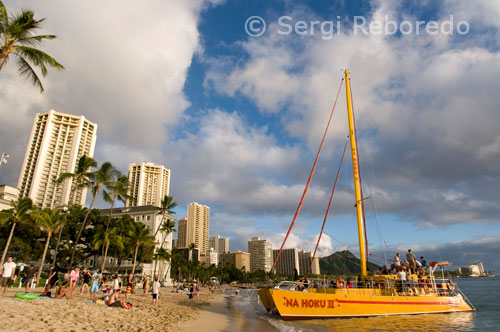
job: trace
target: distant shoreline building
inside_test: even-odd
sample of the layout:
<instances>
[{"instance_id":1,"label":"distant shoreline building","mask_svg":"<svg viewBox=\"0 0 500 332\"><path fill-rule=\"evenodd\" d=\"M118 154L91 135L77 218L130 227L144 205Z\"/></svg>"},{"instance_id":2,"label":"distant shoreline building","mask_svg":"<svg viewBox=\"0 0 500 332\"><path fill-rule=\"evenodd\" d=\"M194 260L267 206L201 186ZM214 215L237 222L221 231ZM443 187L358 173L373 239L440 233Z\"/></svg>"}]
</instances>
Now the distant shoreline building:
<instances>
[{"instance_id":1,"label":"distant shoreline building","mask_svg":"<svg viewBox=\"0 0 500 332\"><path fill-rule=\"evenodd\" d=\"M239 251L232 253L223 253L219 254L219 265L224 266L230 265L234 265L236 269L243 271L250 272L250 253Z\"/></svg>"},{"instance_id":2,"label":"distant shoreline building","mask_svg":"<svg viewBox=\"0 0 500 332\"><path fill-rule=\"evenodd\" d=\"M272 260L273 256L273 251L271 242L267 240L263 239L262 240L258 237L252 237L250 241L248 241L248 251L250 254L250 272L254 272L260 270L262 270L266 272L270 272L273 262Z\"/></svg>"},{"instance_id":3,"label":"distant shoreline building","mask_svg":"<svg viewBox=\"0 0 500 332\"><path fill-rule=\"evenodd\" d=\"M189 204L187 211L187 226L186 247L189 247L190 243L195 243L196 247L200 249L200 253L204 253L208 252L209 246L209 235L210 213L210 207L193 202Z\"/></svg>"},{"instance_id":4,"label":"distant shoreline building","mask_svg":"<svg viewBox=\"0 0 500 332\"><path fill-rule=\"evenodd\" d=\"M298 251L296 248L291 248L289 249L283 249L281 254L276 264L275 269L277 273L290 276L295 274L295 271L299 275L301 274ZM275 249L277 250L273 250L273 261L275 261L279 253L279 249Z\"/></svg>"},{"instance_id":5,"label":"distant shoreline building","mask_svg":"<svg viewBox=\"0 0 500 332\"><path fill-rule=\"evenodd\" d=\"M188 221L187 218L184 218L178 221L178 237L176 243L176 248L187 248L188 246L188 234L187 236L188 228L188 224L187 226Z\"/></svg>"},{"instance_id":6,"label":"distant shoreline building","mask_svg":"<svg viewBox=\"0 0 500 332\"><path fill-rule=\"evenodd\" d=\"M18 182L19 197L30 197L39 208L56 208L68 204L85 204L87 188L76 189L75 202L70 202L73 189L73 181L70 177L60 184L56 184L56 181L62 173L73 173L82 155L93 157L96 140L97 125L84 117L54 111L36 114L27 147Z\"/></svg>"},{"instance_id":7,"label":"distant shoreline building","mask_svg":"<svg viewBox=\"0 0 500 332\"><path fill-rule=\"evenodd\" d=\"M152 163L146 163L142 163L130 164L128 173L129 187L129 195L131 196L126 202L126 206L145 206L150 205L158 207L161 207L161 202L165 195L169 195L170 179L170 170L161 165L155 165Z\"/></svg>"},{"instance_id":8,"label":"distant shoreline building","mask_svg":"<svg viewBox=\"0 0 500 332\"><path fill-rule=\"evenodd\" d=\"M311 266L311 262L313 254L312 252L306 252L302 250L298 252L299 264L300 270L300 274L305 275L309 273L309 268L311 267L310 275L311 274L319 275L320 273L319 258L315 257L313 262Z\"/></svg>"},{"instance_id":9,"label":"distant shoreline building","mask_svg":"<svg viewBox=\"0 0 500 332\"><path fill-rule=\"evenodd\" d=\"M215 252L220 253L230 252L229 243L229 238L223 238L218 235L214 236L209 238L209 248L213 248Z\"/></svg>"}]
</instances>

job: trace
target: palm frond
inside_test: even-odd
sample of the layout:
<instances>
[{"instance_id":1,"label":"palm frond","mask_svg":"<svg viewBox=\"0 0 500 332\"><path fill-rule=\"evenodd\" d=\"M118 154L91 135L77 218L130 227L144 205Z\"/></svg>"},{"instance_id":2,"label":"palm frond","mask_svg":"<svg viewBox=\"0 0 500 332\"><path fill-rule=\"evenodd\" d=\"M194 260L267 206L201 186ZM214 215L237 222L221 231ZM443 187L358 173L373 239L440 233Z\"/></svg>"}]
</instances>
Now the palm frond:
<instances>
[{"instance_id":1,"label":"palm frond","mask_svg":"<svg viewBox=\"0 0 500 332\"><path fill-rule=\"evenodd\" d=\"M18 66L18 69L22 77L31 81L33 85L37 86L40 90L40 92L44 92L44 89L42 84L39 78L34 70L30 65L23 57L19 56L18 57L16 61Z\"/></svg>"},{"instance_id":2,"label":"palm frond","mask_svg":"<svg viewBox=\"0 0 500 332\"><path fill-rule=\"evenodd\" d=\"M21 45L29 45L33 46L40 45L43 43L44 39L54 39L57 37L54 35L39 35L35 36L28 36L20 38L17 39L17 42Z\"/></svg>"},{"instance_id":3,"label":"palm frond","mask_svg":"<svg viewBox=\"0 0 500 332\"><path fill-rule=\"evenodd\" d=\"M26 58L36 66L40 67L43 75L45 78L47 71L45 64L47 64L59 70L64 69L64 66L58 62L52 57L46 53L40 50L31 47L25 46L18 46L13 52L17 55Z\"/></svg>"}]
</instances>

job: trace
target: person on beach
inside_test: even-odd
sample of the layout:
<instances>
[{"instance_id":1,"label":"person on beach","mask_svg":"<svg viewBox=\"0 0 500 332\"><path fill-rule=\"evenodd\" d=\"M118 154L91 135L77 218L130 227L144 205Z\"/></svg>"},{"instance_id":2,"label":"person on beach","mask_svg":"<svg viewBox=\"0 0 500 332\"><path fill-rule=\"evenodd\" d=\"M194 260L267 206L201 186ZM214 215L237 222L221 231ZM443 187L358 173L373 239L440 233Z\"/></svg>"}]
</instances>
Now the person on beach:
<instances>
[{"instance_id":1,"label":"person on beach","mask_svg":"<svg viewBox=\"0 0 500 332\"><path fill-rule=\"evenodd\" d=\"M8 257L8 258L7 262L3 264L2 269L0 281L0 287L4 287L3 291L2 296L4 296L7 288L9 286L14 282L14 280L16 265L13 261L12 257Z\"/></svg>"},{"instance_id":2,"label":"person on beach","mask_svg":"<svg viewBox=\"0 0 500 332\"><path fill-rule=\"evenodd\" d=\"M32 283L36 276L36 273L32 264L28 268L23 270L22 275L22 281L25 285L25 293L29 293L29 288L30 288Z\"/></svg>"},{"instance_id":3,"label":"person on beach","mask_svg":"<svg viewBox=\"0 0 500 332\"><path fill-rule=\"evenodd\" d=\"M100 270L97 270L92 276L92 282L90 292L91 299L96 300L97 298L97 293L99 289L99 287L102 281L102 275Z\"/></svg>"},{"instance_id":4,"label":"person on beach","mask_svg":"<svg viewBox=\"0 0 500 332\"><path fill-rule=\"evenodd\" d=\"M59 271L57 267L53 266L52 266L48 269L50 269L48 281L47 286L49 289L49 290L53 288L59 280Z\"/></svg>"},{"instance_id":5,"label":"person on beach","mask_svg":"<svg viewBox=\"0 0 500 332\"><path fill-rule=\"evenodd\" d=\"M158 280L158 277L155 277L155 279L153 283L152 284L152 291L153 305L157 305L160 291L161 284L160 283Z\"/></svg>"},{"instance_id":6,"label":"person on beach","mask_svg":"<svg viewBox=\"0 0 500 332\"><path fill-rule=\"evenodd\" d=\"M87 292L86 294L90 293L89 292L89 286L88 284L90 280L92 277L88 270L85 268L83 268L83 270L81 274L81 279L82 277L83 281L81 288L80 295L82 295L84 291L85 288Z\"/></svg>"},{"instance_id":7,"label":"person on beach","mask_svg":"<svg viewBox=\"0 0 500 332\"><path fill-rule=\"evenodd\" d=\"M68 283L64 282L63 282L61 286L57 289L56 294L56 298L59 299L65 297L68 299L71 299L72 297L72 296L71 292L67 289ZM71 286L71 282L70 280L70 284Z\"/></svg>"},{"instance_id":8,"label":"person on beach","mask_svg":"<svg viewBox=\"0 0 500 332\"><path fill-rule=\"evenodd\" d=\"M128 301L129 299L129 294L131 294L132 293L135 286L133 279L133 276L130 272L127 278L127 285L125 295L125 300Z\"/></svg>"},{"instance_id":9,"label":"person on beach","mask_svg":"<svg viewBox=\"0 0 500 332\"><path fill-rule=\"evenodd\" d=\"M109 297L110 298L105 300L105 304L110 307L119 307L123 308L128 309L132 308L132 305L118 298L118 293L114 293Z\"/></svg>"},{"instance_id":10,"label":"person on beach","mask_svg":"<svg viewBox=\"0 0 500 332\"><path fill-rule=\"evenodd\" d=\"M80 275L78 266L77 268L76 266L70 273L69 275L70 279L69 287L69 291L71 295L71 298L74 294L74 291Z\"/></svg>"},{"instance_id":11,"label":"person on beach","mask_svg":"<svg viewBox=\"0 0 500 332\"><path fill-rule=\"evenodd\" d=\"M148 291L149 291L150 281L149 277L146 277L144 283L143 282L144 287L143 285L144 292L143 294L144 296L147 295Z\"/></svg>"},{"instance_id":12,"label":"person on beach","mask_svg":"<svg viewBox=\"0 0 500 332\"><path fill-rule=\"evenodd\" d=\"M121 279L119 275L117 274L116 273L112 286L112 291L113 295L115 293L119 294L121 291Z\"/></svg>"}]
</instances>

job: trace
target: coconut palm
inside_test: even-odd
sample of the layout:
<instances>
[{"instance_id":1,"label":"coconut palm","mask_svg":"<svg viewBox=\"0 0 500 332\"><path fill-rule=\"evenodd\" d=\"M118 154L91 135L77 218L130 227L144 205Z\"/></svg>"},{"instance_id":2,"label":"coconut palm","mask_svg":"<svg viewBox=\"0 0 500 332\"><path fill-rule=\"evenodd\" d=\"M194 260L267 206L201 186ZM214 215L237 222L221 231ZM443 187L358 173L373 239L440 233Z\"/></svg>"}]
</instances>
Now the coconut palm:
<instances>
[{"instance_id":1,"label":"coconut palm","mask_svg":"<svg viewBox=\"0 0 500 332\"><path fill-rule=\"evenodd\" d=\"M8 220L12 221L12 227L3 252L0 261L0 265L2 265L6 256L11 241L13 236L14 230L18 222L24 221L30 218L30 214L34 207L32 200L30 198L24 197L25 198L20 198L16 201L12 200L11 203L12 208L0 212L0 222L2 223Z\"/></svg>"},{"instance_id":2,"label":"coconut palm","mask_svg":"<svg viewBox=\"0 0 500 332\"><path fill-rule=\"evenodd\" d=\"M44 88L33 66L39 69L44 78L47 74L47 65L60 70L65 68L51 56L35 47L42 45L44 41L56 38L54 35L35 35L34 33L41 28L41 24L45 19L35 20L33 11L24 9L20 12L10 17L2 1L0 1L0 71L11 55L16 57L17 66L21 76L29 80L44 93Z\"/></svg>"},{"instance_id":3,"label":"coconut palm","mask_svg":"<svg viewBox=\"0 0 500 332\"><path fill-rule=\"evenodd\" d=\"M161 226L159 229L164 235L160 248L161 247L162 249L165 242L168 237L168 235L174 232L176 232L175 227L175 222L169 219L167 219Z\"/></svg>"},{"instance_id":4,"label":"coconut palm","mask_svg":"<svg viewBox=\"0 0 500 332\"><path fill-rule=\"evenodd\" d=\"M106 231L108 230L111 221L112 213L113 208L117 199L124 203L128 197L128 188L129 186L128 177L117 172L116 177L112 175L111 180L104 184L109 191L103 190L104 198L105 202L111 203L111 207L109 211L108 220L106 226Z\"/></svg>"},{"instance_id":5,"label":"coconut palm","mask_svg":"<svg viewBox=\"0 0 500 332\"><path fill-rule=\"evenodd\" d=\"M65 221L65 216L62 215L59 210L55 209L46 209L40 210L36 209L32 214L32 216L35 220L37 224L43 231L47 232L47 237L46 242L42 256L40 265L37 276L37 280L40 280L41 275L46 256L49 244L52 234L62 227Z\"/></svg>"},{"instance_id":6,"label":"coconut palm","mask_svg":"<svg viewBox=\"0 0 500 332\"><path fill-rule=\"evenodd\" d=\"M170 252L166 249L159 247L161 248L158 248L154 256L154 257L156 264L154 268L153 269L153 276L154 278L157 274L157 270L159 265L158 261L160 261L162 262L170 259Z\"/></svg>"},{"instance_id":7,"label":"coconut palm","mask_svg":"<svg viewBox=\"0 0 500 332\"><path fill-rule=\"evenodd\" d=\"M135 245L134 257L133 260L132 275L134 274L137 260L137 255L139 247L143 246L148 247L152 247L156 244L152 235L150 235L150 228L143 224L139 223L134 223L133 227L128 232L129 241Z\"/></svg>"},{"instance_id":8,"label":"coconut palm","mask_svg":"<svg viewBox=\"0 0 500 332\"><path fill-rule=\"evenodd\" d=\"M166 195L162 198L161 202L160 207L157 207L157 208L159 212L158 213L162 215L162 222L163 224L166 220L167 215L171 215L176 213L172 210L177 206L177 202L173 202L173 196L170 196ZM157 234L161 227L161 226L156 229L154 236L156 237Z\"/></svg>"},{"instance_id":9,"label":"coconut palm","mask_svg":"<svg viewBox=\"0 0 500 332\"><path fill-rule=\"evenodd\" d=\"M78 163L73 173L68 172L64 173L61 173L59 177L56 182L58 184L62 183L67 179L72 179L72 187L71 191L72 195L69 204L76 204L76 194L79 189L85 187L90 187L93 185L90 181L91 174L89 169L97 167L97 162L92 158L85 155L79 158Z\"/></svg>"},{"instance_id":10,"label":"coconut palm","mask_svg":"<svg viewBox=\"0 0 500 332\"><path fill-rule=\"evenodd\" d=\"M111 245L116 247L120 249L124 249L124 239L120 236L119 232L119 228L113 228L110 230L106 230L101 227L99 227L95 234L93 242L94 249L97 249L101 247L105 248L103 258L101 264L101 271L104 271L104 267L107 256L108 250Z\"/></svg>"},{"instance_id":11,"label":"coconut palm","mask_svg":"<svg viewBox=\"0 0 500 332\"><path fill-rule=\"evenodd\" d=\"M193 259L192 255L193 253L193 249L194 251L197 247L195 243L190 243L188 247L189 251L188 261L191 261Z\"/></svg>"},{"instance_id":12,"label":"coconut palm","mask_svg":"<svg viewBox=\"0 0 500 332\"><path fill-rule=\"evenodd\" d=\"M113 165L109 162L104 162L97 171L92 172L88 175L90 183L92 183L92 187L93 198L83 221L81 225L75 241L69 265L70 269L73 263L74 257L80 237L85 227L85 225L91 210L95 202L97 196L101 189L103 185L109 184L114 174L117 172Z\"/></svg>"}]
</instances>

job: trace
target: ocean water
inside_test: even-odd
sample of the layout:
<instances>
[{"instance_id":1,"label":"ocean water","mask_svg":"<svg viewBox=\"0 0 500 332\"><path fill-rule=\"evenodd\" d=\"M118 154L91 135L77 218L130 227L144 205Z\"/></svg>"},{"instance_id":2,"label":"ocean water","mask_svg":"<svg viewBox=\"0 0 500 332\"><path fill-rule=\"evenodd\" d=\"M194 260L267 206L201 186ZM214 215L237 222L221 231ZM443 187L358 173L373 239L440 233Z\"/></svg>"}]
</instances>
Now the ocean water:
<instances>
[{"instance_id":1,"label":"ocean water","mask_svg":"<svg viewBox=\"0 0 500 332\"><path fill-rule=\"evenodd\" d=\"M492 331L500 331L500 277L489 277L485 278L459 278L454 280L477 310L476 312L441 314L394 316L361 318L350 318L315 320L299 321L284 321L277 315L270 315L258 301L256 292L243 292L238 296L228 296L226 304L230 319L237 325L246 324L244 330L235 327L234 331L252 331L315 332L340 331L365 332L373 331L380 332L398 331L419 332L429 331L444 332Z\"/></svg>"}]
</instances>

